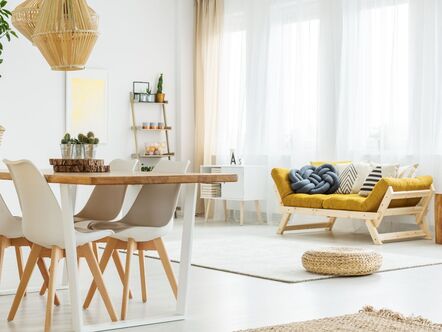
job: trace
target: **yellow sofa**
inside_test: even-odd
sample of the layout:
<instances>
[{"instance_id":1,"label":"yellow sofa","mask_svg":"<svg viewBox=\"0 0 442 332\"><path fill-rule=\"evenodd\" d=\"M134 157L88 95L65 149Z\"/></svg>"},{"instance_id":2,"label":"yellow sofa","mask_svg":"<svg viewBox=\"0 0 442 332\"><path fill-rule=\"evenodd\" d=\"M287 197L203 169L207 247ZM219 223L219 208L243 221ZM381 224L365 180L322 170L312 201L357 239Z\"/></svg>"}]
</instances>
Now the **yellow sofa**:
<instances>
[{"instance_id":1,"label":"yellow sofa","mask_svg":"<svg viewBox=\"0 0 442 332\"><path fill-rule=\"evenodd\" d=\"M322 195L294 194L291 188L288 175L290 170L285 168L274 168L271 174L275 184L283 216L277 233L282 235L285 231L318 228L325 228L331 230L337 218L363 219L365 222L375 244L381 244L385 241L389 241L416 238L431 238L426 219L429 204L434 193L432 176L422 176L414 178L382 178L376 185L368 197L364 197L356 194L340 194ZM400 215L415 215L419 230L398 232L379 234L378 229L385 216L397 216ZM287 225L290 219L294 213L328 217L328 221L319 223Z\"/></svg>"}]
</instances>

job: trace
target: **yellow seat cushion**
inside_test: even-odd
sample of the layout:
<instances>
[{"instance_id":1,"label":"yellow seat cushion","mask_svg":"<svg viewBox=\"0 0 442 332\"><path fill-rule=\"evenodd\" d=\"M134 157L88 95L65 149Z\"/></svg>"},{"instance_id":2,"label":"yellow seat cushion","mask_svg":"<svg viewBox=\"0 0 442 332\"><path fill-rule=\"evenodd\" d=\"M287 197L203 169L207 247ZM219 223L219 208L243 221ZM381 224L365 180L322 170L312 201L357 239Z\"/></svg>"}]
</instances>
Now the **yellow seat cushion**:
<instances>
[{"instance_id":1,"label":"yellow seat cushion","mask_svg":"<svg viewBox=\"0 0 442 332\"><path fill-rule=\"evenodd\" d=\"M322 207L325 209L340 210L361 211L365 211L364 203L368 197L364 197L357 194L333 194L328 196L323 202Z\"/></svg>"},{"instance_id":2,"label":"yellow seat cushion","mask_svg":"<svg viewBox=\"0 0 442 332\"><path fill-rule=\"evenodd\" d=\"M284 206L296 207L313 208L322 208L324 200L334 195L316 194L290 194L283 198L282 201Z\"/></svg>"}]
</instances>

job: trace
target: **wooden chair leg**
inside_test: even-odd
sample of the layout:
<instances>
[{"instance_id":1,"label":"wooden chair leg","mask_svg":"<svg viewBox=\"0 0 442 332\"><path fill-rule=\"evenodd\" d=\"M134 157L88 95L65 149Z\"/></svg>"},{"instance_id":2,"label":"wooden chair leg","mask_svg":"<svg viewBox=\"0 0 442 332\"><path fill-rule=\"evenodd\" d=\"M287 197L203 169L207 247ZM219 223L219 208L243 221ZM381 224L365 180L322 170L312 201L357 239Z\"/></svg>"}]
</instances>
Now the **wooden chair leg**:
<instances>
[{"instance_id":1,"label":"wooden chair leg","mask_svg":"<svg viewBox=\"0 0 442 332\"><path fill-rule=\"evenodd\" d=\"M40 295L44 295L45 292L49 283L49 274L44 261L42 257L38 258L37 265L39 269L44 281L40 290ZM60 301L57 294L55 292L54 300L54 304L57 306L61 305L60 304Z\"/></svg>"},{"instance_id":2,"label":"wooden chair leg","mask_svg":"<svg viewBox=\"0 0 442 332\"><path fill-rule=\"evenodd\" d=\"M92 244L93 252L97 260L98 262L99 260L98 251L98 247L96 242L95 242L93 243Z\"/></svg>"},{"instance_id":3,"label":"wooden chair leg","mask_svg":"<svg viewBox=\"0 0 442 332\"><path fill-rule=\"evenodd\" d=\"M3 267L4 257L4 253L7 246L6 242L6 238L5 238L2 236L0 236L0 282L1 280Z\"/></svg>"},{"instance_id":4,"label":"wooden chair leg","mask_svg":"<svg viewBox=\"0 0 442 332\"><path fill-rule=\"evenodd\" d=\"M115 249L116 240L112 239L110 239L107 244L100 261L99 265L101 273L103 273ZM86 309L88 308L92 300L96 290L97 286L94 280L93 280L90 287L82 308Z\"/></svg>"},{"instance_id":5,"label":"wooden chair leg","mask_svg":"<svg viewBox=\"0 0 442 332\"><path fill-rule=\"evenodd\" d=\"M122 305L121 310L121 320L125 320L127 316L127 310L129 295L129 284L131 268L131 259L134 251L136 247L136 243L133 239L129 239L127 243L127 249L126 260L125 273L123 285Z\"/></svg>"},{"instance_id":6,"label":"wooden chair leg","mask_svg":"<svg viewBox=\"0 0 442 332\"><path fill-rule=\"evenodd\" d=\"M110 298L104 283L103 277L94 252L91 243L82 246L83 253L94 279L96 285L111 319L114 322L118 320L116 312L113 306Z\"/></svg>"},{"instance_id":7,"label":"wooden chair leg","mask_svg":"<svg viewBox=\"0 0 442 332\"><path fill-rule=\"evenodd\" d=\"M146 282L145 263L144 250L138 250L139 263L140 277L141 286L142 294L142 300L145 304L147 301L147 289Z\"/></svg>"},{"instance_id":8,"label":"wooden chair leg","mask_svg":"<svg viewBox=\"0 0 442 332\"><path fill-rule=\"evenodd\" d=\"M42 247L34 244L31 251L30 255L28 259L23 273L23 277L21 279L15 296L7 318L8 321L12 321L14 318L26 289L33 271L38 260Z\"/></svg>"},{"instance_id":9,"label":"wooden chair leg","mask_svg":"<svg viewBox=\"0 0 442 332\"><path fill-rule=\"evenodd\" d=\"M55 295L56 282L57 268L59 264L59 260L63 257L63 253L61 249L53 245L51 252L51 262L49 270L48 294L46 307L45 326L44 332L50 332L52 324L53 306Z\"/></svg>"},{"instance_id":10,"label":"wooden chair leg","mask_svg":"<svg viewBox=\"0 0 442 332\"><path fill-rule=\"evenodd\" d=\"M154 240L153 241L156 249L158 253L164 269L173 292L173 293L176 299L177 297L178 289L176 280L166 249L163 242L162 238L158 238Z\"/></svg>"},{"instance_id":11,"label":"wooden chair leg","mask_svg":"<svg viewBox=\"0 0 442 332\"><path fill-rule=\"evenodd\" d=\"M18 274L20 279L22 278L23 274L23 264L22 251L20 246L15 246L15 251L17 264ZM27 292L25 292L24 295L25 297L27 294Z\"/></svg>"},{"instance_id":12,"label":"wooden chair leg","mask_svg":"<svg viewBox=\"0 0 442 332\"><path fill-rule=\"evenodd\" d=\"M112 254L112 257L120 279L122 284L124 283L124 270L120 255L119 254L118 250L114 250ZM129 288L129 299L131 299L133 298L133 294L131 290Z\"/></svg>"},{"instance_id":13,"label":"wooden chair leg","mask_svg":"<svg viewBox=\"0 0 442 332\"><path fill-rule=\"evenodd\" d=\"M280 224L277 231L277 234L282 235L283 235L285 229L290 219L292 214L290 213L284 213L281 219Z\"/></svg>"}]
</instances>

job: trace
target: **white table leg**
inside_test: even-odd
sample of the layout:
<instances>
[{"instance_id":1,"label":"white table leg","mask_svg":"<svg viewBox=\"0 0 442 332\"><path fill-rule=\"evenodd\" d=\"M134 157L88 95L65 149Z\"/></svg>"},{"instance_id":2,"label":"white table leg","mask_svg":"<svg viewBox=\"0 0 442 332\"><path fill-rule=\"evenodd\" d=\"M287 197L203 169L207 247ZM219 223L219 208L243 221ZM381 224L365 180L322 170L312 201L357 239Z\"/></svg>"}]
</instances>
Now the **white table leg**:
<instances>
[{"instance_id":1,"label":"white table leg","mask_svg":"<svg viewBox=\"0 0 442 332\"><path fill-rule=\"evenodd\" d=\"M180 265L179 273L178 294L176 312L180 315L186 315L186 302L191 264L192 245L193 237L193 232L195 220L195 215L197 191L197 184L188 184L184 185L185 189L184 215L181 250Z\"/></svg>"},{"instance_id":2,"label":"white table leg","mask_svg":"<svg viewBox=\"0 0 442 332\"><path fill-rule=\"evenodd\" d=\"M79 275L77 267L77 261L76 242L73 217L74 213L75 191L76 193L75 186L64 184L60 184L61 200L62 214L66 255L66 261L69 283L69 287L72 316L73 331L78 332L82 331L83 321L80 299L79 282Z\"/></svg>"}]
</instances>

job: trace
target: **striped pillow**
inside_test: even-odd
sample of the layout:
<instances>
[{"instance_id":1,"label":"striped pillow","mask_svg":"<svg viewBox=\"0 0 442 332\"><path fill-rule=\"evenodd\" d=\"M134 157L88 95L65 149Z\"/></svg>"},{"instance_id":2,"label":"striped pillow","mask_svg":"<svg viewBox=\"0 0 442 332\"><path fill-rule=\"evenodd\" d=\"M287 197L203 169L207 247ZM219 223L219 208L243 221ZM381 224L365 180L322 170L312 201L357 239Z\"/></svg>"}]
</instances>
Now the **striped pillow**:
<instances>
[{"instance_id":1,"label":"striped pillow","mask_svg":"<svg viewBox=\"0 0 442 332\"><path fill-rule=\"evenodd\" d=\"M371 193L376 184L380 181L382 177L396 177L398 170L398 165L378 165L373 168L366 178L359 192L359 195L366 197Z\"/></svg>"}]
</instances>

